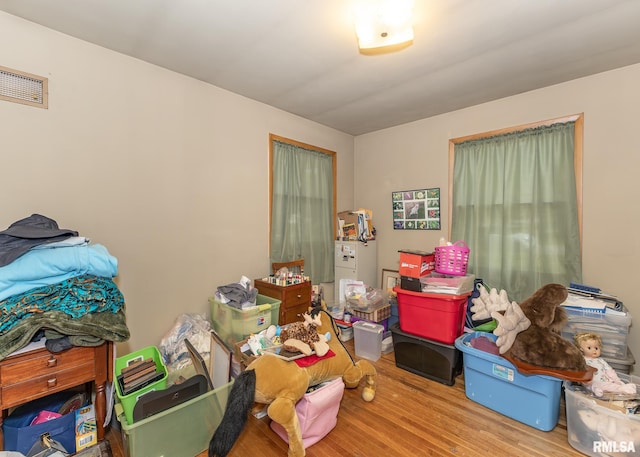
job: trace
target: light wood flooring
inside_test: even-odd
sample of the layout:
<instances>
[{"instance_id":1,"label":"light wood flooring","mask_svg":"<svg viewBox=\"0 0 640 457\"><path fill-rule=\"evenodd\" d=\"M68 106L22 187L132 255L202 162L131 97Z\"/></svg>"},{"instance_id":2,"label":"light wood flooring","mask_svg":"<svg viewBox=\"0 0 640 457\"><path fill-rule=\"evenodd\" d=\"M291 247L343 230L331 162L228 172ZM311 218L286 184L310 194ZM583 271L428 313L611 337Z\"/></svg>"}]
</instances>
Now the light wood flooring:
<instances>
[{"instance_id":1,"label":"light wood flooring","mask_svg":"<svg viewBox=\"0 0 640 457\"><path fill-rule=\"evenodd\" d=\"M560 407L560 420L552 431L544 432L504 416L478 404L466 397L463 374L456 378L455 385L449 386L416 375L395 366L394 353L382 355L375 365L378 372L378 385L375 399L370 404L361 399L363 380L359 388L345 390L336 427L321 441L305 450L308 457L412 457L435 456L475 457L482 456L503 457L520 456L561 457L584 456L568 444L564 400ZM283 457L287 455L287 445L270 429L268 417L259 420L250 415L247 426L228 457ZM112 446L113 457L124 457L119 431L111 428L106 435ZM353 340L345 344L353 355ZM527 408L527 405L513 405L514 408ZM204 451L196 457L208 457Z\"/></svg>"}]
</instances>

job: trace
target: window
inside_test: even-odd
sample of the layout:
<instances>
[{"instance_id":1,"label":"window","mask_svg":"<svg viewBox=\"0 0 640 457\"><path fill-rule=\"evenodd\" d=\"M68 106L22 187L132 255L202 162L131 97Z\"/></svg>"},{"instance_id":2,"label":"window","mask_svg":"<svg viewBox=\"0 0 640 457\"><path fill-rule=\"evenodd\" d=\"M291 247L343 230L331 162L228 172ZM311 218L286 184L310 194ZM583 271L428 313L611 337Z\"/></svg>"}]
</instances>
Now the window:
<instances>
[{"instance_id":1,"label":"window","mask_svg":"<svg viewBox=\"0 0 640 457\"><path fill-rule=\"evenodd\" d=\"M336 167L335 152L276 136L272 134L270 140L270 254L271 262L280 262L303 258L305 262L305 275L309 275L314 284L333 281L334 271L334 252L336 201L335 182Z\"/></svg>"},{"instance_id":2,"label":"window","mask_svg":"<svg viewBox=\"0 0 640 457\"><path fill-rule=\"evenodd\" d=\"M506 290L511 300L522 301L543 285L552 282L568 285L570 281L581 281L581 227L582 145L583 115L577 115L559 119L450 140L450 228L452 241L463 240L471 247L468 271L492 287Z\"/></svg>"}]
</instances>

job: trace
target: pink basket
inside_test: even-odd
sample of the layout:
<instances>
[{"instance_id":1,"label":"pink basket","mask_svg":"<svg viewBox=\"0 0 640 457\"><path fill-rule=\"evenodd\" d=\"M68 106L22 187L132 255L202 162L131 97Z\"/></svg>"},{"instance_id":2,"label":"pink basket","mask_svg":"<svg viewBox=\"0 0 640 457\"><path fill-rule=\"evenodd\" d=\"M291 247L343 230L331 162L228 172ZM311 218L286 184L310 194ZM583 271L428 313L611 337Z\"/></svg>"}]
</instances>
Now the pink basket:
<instances>
[{"instance_id":1,"label":"pink basket","mask_svg":"<svg viewBox=\"0 0 640 457\"><path fill-rule=\"evenodd\" d=\"M458 241L450 246L439 246L434 248L435 254L435 272L443 274L457 276L466 276L469 254L470 250L469 249L464 241Z\"/></svg>"}]
</instances>

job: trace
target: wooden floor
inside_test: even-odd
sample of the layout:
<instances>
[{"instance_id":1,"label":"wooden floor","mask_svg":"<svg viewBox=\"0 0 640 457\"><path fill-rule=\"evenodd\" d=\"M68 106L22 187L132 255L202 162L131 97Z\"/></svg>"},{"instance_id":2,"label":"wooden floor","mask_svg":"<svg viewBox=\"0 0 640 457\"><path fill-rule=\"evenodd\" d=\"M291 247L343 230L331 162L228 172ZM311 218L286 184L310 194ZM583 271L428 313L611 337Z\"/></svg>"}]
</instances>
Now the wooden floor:
<instances>
[{"instance_id":1,"label":"wooden floor","mask_svg":"<svg viewBox=\"0 0 640 457\"><path fill-rule=\"evenodd\" d=\"M564 401L561 403L559 424L550 432L543 432L502 415L469 400L465 395L463 374L457 377L454 386L447 386L411 373L396 367L393 353L383 355L375 364L378 372L377 394L372 403L364 402L361 397L363 380L359 388L345 390L336 427L324 439L306 450L307 457L396 457L447 456L464 457L493 456L497 457L518 456L563 457L584 456L568 445ZM287 455L287 445L270 429L268 417L259 420L251 416L243 433L228 457L283 457ZM112 445L113 457L124 457L119 431L110 429L106 435ZM352 340L345 345L354 354ZM516 408L526 408L528 405L512 405ZM206 457L208 453L204 452L197 457Z\"/></svg>"}]
</instances>

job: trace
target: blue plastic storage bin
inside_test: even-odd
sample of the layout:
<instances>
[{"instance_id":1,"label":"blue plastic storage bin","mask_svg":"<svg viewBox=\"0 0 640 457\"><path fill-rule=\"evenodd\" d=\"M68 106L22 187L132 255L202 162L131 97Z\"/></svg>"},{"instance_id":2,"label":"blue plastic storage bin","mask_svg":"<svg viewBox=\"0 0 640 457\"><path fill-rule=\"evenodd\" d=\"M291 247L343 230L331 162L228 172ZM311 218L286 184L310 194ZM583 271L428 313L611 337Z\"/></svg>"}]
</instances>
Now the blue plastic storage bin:
<instances>
[{"instance_id":1,"label":"blue plastic storage bin","mask_svg":"<svg viewBox=\"0 0 640 457\"><path fill-rule=\"evenodd\" d=\"M498 338L491 333L481 332L465 333L455 340L455 347L463 352L463 368L466 397L482 405L506 416L540 430L549 431L556 427L558 421L562 384L562 379L543 375L525 375L519 372L514 365L502 357L471 347L470 343L473 338L484 336L494 341Z\"/></svg>"}]
</instances>

